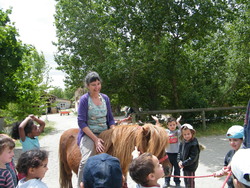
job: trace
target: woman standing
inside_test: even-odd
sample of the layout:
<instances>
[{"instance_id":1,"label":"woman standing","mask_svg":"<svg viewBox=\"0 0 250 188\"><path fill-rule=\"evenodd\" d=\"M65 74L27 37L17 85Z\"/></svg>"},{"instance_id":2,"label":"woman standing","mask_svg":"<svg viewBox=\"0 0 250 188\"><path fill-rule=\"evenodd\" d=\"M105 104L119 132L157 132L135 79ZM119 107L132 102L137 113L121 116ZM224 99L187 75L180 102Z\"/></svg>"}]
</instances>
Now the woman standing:
<instances>
[{"instance_id":1,"label":"woman standing","mask_svg":"<svg viewBox=\"0 0 250 188\"><path fill-rule=\"evenodd\" d=\"M88 89L88 93L84 94L80 99L78 111L78 123L79 129L78 138L77 142L80 147L80 149L82 156L78 171L78 186L79 188L83 175L83 169L86 162L89 157L95 154L95 152L103 152L105 148L104 147L104 141L97 136L104 131L115 126L115 124L111 109L110 101L108 96L104 94L100 93L101 87L101 79L97 72L91 72L87 74L85 81L85 85Z\"/></svg>"}]
</instances>

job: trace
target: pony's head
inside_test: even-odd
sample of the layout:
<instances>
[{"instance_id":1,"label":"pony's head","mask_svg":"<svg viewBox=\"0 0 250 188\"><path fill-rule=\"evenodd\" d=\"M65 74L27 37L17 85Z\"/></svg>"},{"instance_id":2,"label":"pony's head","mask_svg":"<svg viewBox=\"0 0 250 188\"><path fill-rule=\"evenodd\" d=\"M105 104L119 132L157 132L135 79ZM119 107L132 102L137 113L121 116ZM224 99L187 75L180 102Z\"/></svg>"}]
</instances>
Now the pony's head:
<instances>
[{"instance_id":1,"label":"pony's head","mask_svg":"<svg viewBox=\"0 0 250 188\"><path fill-rule=\"evenodd\" d=\"M128 170L128 167L132 160L132 156L131 154L137 145L138 150L142 153L147 152L151 153L160 159L165 156L165 149L168 145L168 135L165 129L151 124L146 124L142 126L136 125L122 125L118 126L113 129L105 131L99 135L105 142L105 152L109 154L118 158L122 167L123 174L127 174Z\"/></svg>"}]
</instances>

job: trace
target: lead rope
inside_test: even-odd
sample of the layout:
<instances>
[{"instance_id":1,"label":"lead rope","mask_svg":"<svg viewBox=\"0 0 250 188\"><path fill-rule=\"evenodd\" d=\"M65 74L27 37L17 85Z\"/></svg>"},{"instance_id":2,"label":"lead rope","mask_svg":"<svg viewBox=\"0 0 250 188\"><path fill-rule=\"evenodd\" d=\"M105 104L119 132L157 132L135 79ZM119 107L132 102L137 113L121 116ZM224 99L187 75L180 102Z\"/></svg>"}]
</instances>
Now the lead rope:
<instances>
[{"instance_id":1,"label":"lead rope","mask_svg":"<svg viewBox=\"0 0 250 188\"><path fill-rule=\"evenodd\" d=\"M214 175L212 174L208 175L198 176L183 176L169 175L163 176L166 177L171 177L186 178L201 178L210 177L214 177ZM221 188L224 188L226 184L232 173L231 171L230 171L227 176L223 183L223 184ZM163 158L159 159L160 164L161 163L167 159L168 159L168 155L164 156Z\"/></svg>"}]
</instances>

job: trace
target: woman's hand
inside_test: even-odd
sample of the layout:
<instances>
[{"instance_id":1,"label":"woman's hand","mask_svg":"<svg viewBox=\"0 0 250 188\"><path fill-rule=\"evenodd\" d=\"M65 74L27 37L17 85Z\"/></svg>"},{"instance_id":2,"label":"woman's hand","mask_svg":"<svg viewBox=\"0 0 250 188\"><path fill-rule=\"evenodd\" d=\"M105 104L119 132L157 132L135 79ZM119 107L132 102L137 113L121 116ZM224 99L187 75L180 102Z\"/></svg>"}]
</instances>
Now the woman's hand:
<instances>
[{"instance_id":1,"label":"woman's hand","mask_svg":"<svg viewBox=\"0 0 250 188\"><path fill-rule=\"evenodd\" d=\"M104 144L103 146L104 142L101 138L97 138L96 142L95 140L96 151L99 153L104 152L105 146L104 148Z\"/></svg>"}]
</instances>

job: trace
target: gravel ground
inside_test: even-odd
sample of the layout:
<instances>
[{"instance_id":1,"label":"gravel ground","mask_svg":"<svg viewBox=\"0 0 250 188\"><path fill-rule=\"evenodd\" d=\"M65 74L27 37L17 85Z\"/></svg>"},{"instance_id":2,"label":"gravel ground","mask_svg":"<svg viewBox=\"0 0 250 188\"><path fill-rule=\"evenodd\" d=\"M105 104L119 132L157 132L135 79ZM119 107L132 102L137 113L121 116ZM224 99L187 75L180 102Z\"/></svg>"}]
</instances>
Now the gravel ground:
<instances>
[{"instance_id":1,"label":"gravel ground","mask_svg":"<svg viewBox=\"0 0 250 188\"><path fill-rule=\"evenodd\" d=\"M58 114L52 114L47 116L47 119L50 121L55 122L55 130L48 135L42 138L40 141L41 148L47 150L49 153L49 157L48 170L43 180L47 184L49 188L59 188L59 160L58 156L59 140L62 133L64 131L71 128L77 128L77 117L71 113L70 115L61 116ZM200 143L206 146L205 150L201 151L200 156L200 161L199 166L196 172L196 176L200 176L209 175L218 170L222 167L225 155L230 148L227 140L223 134L222 136L218 136L204 137L198 138ZM225 177L221 178L207 177L209 178L198 178L195 180L197 188L218 188L222 186L225 179ZM134 188L136 184L134 184L129 177L128 184L129 188ZM73 187L78 187L76 186L77 178L75 174L74 174L72 179L73 183ZM16 158L18 157L21 151L21 147L15 149ZM163 184L164 180L160 178L159 183ZM181 186L184 187L183 179L181 179ZM46 119L46 115L41 118ZM173 179L171 184L174 185Z\"/></svg>"}]
</instances>

